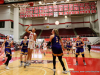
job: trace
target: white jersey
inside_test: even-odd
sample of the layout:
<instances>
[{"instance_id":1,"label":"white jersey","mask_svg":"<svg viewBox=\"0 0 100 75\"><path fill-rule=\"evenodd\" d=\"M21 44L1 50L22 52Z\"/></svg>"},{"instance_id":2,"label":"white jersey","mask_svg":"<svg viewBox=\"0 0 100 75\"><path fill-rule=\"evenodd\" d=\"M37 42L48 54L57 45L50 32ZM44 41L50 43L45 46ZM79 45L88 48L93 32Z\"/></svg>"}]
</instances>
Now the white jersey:
<instances>
[{"instance_id":1,"label":"white jersey","mask_svg":"<svg viewBox=\"0 0 100 75\"><path fill-rule=\"evenodd\" d=\"M47 47L47 43L43 43L43 48L46 48Z\"/></svg>"},{"instance_id":2,"label":"white jersey","mask_svg":"<svg viewBox=\"0 0 100 75\"><path fill-rule=\"evenodd\" d=\"M43 50L47 50L47 43L43 43Z\"/></svg>"},{"instance_id":3,"label":"white jersey","mask_svg":"<svg viewBox=\"0 0 100 75\"><path fill-rule=\"evenodd\" d=\"M32 35L36 35L36 33L32 33L32 31L29 36L29 41L33 41L32 42L34 41L34 36Z\"/></svg>"},{"instance_id":4,"label":"white jersey","mask_svg":"<svg viewBox=\"0 0 100 75\"><path fill-rule=\"evenodd\" d=\"M72 43L73 47L73 49L76 49L76 46L75 48L76 44L77 43Z\"/></svg>"},{"instance_id":5,"label":"white jersey","mask_svg":"<svg viewBox=\"0 0 100 75\"><path fill-rule=\"evenodd\" d=\"M35 49L35 45L34 36L32 35L36 35L36 33L32 33L32 31L29 36L29 39L28 48L33 49Z\"/></svg>"}]
</instances>

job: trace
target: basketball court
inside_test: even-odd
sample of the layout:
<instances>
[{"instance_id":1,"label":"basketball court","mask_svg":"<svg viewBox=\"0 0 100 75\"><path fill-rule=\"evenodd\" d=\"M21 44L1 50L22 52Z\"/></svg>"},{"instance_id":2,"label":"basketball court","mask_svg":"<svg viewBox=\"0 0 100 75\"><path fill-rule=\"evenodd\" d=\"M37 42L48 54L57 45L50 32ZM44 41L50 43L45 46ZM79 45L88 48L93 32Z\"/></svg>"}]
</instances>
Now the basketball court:
<instances>
[{"instance_id":1,"label":"basketball court","mask_svg":"<svg viewBox=\"0 0 100 75\"><path fill-rule=\"evenodd\" d=\"M100 0L1 0L0 3L0 50L0 75L100 75ZM51 46L47 48L45 56L44 54L43 45L44 39L47 43L49 42L49 38L53 29L58 29L59 33L60 36L63 42L65 49L65 51L63 51L63 55L62 59L64 63L65 67L67 71L67 74L62 73L63 69L57 56L56 61L56 71L53 71L53 63L52 50ZM36 30L35 32L37 35L35 46L35 48L32 53L32 56L31 65L25 67L24 69L24 61L25 57L23 55L23 63L22 67L18 66L20 65L20 60L21 48L19 48L21 42L24 38L26 35L29 41L29 35L31 35L24 30L31 24L30 28L27 30L32 31L32 28L35 28ZM76 35L80 35L85 44L83 48L84 48L85 59L86 65L84 65L83 60L81 53L79 54L78 59L78 65L74 65L76 64L76 60L75 53L72 53L72 47L68 55L68 52L66 48L66 41L69 39L71 42L76 41ZM8 35L10 36L10 40L14 40L14 44L11 48L12 54L12 58L9 63L8 67L11 69L7 70L5 69L5 65L3 65L7 59L6 57L4 62L2 60L4 56L4 51L2 48L1 50L2 44L6 38L7 34ZM91 42L91 49L89 54L88 48L89 50L87 42Z\"/></svg>"}]
</instances>

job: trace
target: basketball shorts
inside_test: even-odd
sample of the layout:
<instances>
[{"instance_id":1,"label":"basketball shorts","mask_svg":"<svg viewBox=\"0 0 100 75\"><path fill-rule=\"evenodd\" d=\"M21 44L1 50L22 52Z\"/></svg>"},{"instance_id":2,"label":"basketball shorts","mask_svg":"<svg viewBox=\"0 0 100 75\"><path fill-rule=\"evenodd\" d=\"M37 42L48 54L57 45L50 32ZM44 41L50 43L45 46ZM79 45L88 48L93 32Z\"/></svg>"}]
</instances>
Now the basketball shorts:
<instances>
[{"instance_id":1,"label":"basketball shorts","mask_svg":"<svg viewBox=\"0 0 100 75\"><path fill-rule=\"evenodd\" d=\"M31 41L29 41L28 46L28 48L33 49L35 48L35 42Z\"/></svg>"},{"instance_id":2,"label":"basketball shorts","mask_svg":"<svg viewBox=\"0 0 100 75\"><path fill-rule=\"evenodd\" d=\"M56 46L52 46L52 52L53 56L62 56L63 54L63 53L62 49L60 45Z\"/></svg>"},{"instance_id":3,"label":"basketball shorts","mask_svg":"<svg viewBox=\"0 0 100 75\"><path fill-rule=\"evenodd\" d=\"M27 55L28 51L27 49L22 49L21 52L21 54L26 55Z\"/></svg>"},{"instance_id":4,"label":"basketball shorts","mask_svg":"<svg viewBox=\"0 0 100 75\"><path fill-rule=\"evenodd\" d=\"M82 48L77 48L76 50L76 54L79 54L81 51L81 54L84 54L84 49Z\"/></svg>"},{"instance_id":5,"label":"basketball shorts","mask_svg":"<svg viewBox=\"0 0 100 75\"><path fill-rule=\"evenodd\" d=\"M47 48L43 48L43 50L47 50Z\"/></svg>"},{"instance_id":6,"label":"basketball shorts","mask_svg":"<svg viewBox=\"0 0 100 75\"><path fill-rule=\"evenodd\" d=\"M5 53L7 57L9 55L12 56L12 53L10 48L5 48Z\"/></svg>"}]
</instances>

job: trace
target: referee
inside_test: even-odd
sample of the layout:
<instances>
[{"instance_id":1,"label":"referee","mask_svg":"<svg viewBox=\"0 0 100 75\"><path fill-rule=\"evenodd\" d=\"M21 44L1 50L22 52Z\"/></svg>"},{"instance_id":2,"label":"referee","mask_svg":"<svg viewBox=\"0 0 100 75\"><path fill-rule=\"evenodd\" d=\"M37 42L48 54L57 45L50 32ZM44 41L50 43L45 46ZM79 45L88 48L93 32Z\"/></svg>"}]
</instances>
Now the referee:
<instances>
[{"instance_id":1,"label":"referee","mask_svg":"<svg viewBox=\"0 0 100 75\"><path fill-rule=\"evenodd\" d=\"M88 39L87 44L87 46L90 54L91 44L91 43Z\"/></svg>"}]
</instances>

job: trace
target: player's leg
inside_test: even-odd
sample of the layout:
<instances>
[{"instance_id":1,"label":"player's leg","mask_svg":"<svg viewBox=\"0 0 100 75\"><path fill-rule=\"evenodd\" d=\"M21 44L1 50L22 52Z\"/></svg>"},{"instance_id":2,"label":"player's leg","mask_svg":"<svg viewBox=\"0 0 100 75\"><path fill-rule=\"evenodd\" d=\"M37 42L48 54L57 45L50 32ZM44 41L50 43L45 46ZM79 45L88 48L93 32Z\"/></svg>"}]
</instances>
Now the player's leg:
<instances>
[{"instance_id":1,"label":"player's leg","mask_svg":"<svg viewBox=\"0 0 100 75\"><path fill-rule=\"evenodd\" d=\"M74 65L78 65L78 61L79 49L76 50L76 56L75 54L76 60L76 64Z\"/></svg>"},{"instance_id":2,"label":"player's leg","mask_svg":"<svg viewBox=\"0 0 100 75\"><path fill-rule=\"evenodd\" d=\"M27 63L29 63L29 59L30 53L30 48L28 48L27 59Z\"/></svg>"},{"instance_id":3,"label":"player's leg","mask_svg":"<svg viewBox=\"0 0 100 75\"><path fill-rule=\"evenodd\" d=\"M12 56L12 54L11 49L5 49L7 59L5 63L3 63L7 66L4 68L9 69L8 65L10 60L11 60Z\"/></svg>"},{"instance_id":4,"label":"player's leg","mask_svg":"<svg viewBox=\"0 0 100 75\"><path fill-rule=\"evenodd\" d=\"M53 55L53 71L56 71L56 56Z\"/></svg>"},{"instance_id":5,"label":"player's leg","mask_svg":"<svg viewBox=\"0 0 100 75\"><path fill-rule=\"evenodd\" d=\"M30 49L30 57L29 58L30 62L29 63L31 64L32 55L33 49Z\"/></svg>"},{"instance_id":6,"label":"player's leg","mask_svg":"<svg viewBox=\"0 0 100 75\"><path fill-rule=\"evenodd\" d=\"M24 64L24 68L26 68L26 64L27 58L27 54L25 52L24 58L25 56Z\"/></svg>"},{"instance_id":7,"label":"player's leg","mask_svg":"<svg viewBox=\"0 0 100 75\"><path fill-rule=\"evenodd\" d=\"M5 57L6 55L4 51L4 55L2 61L5 61Z\"/></svg>"},{"instance_id":8,"label":"player's leg","mask_svg":"<svg viewBox=\"0 0 100 75\"><path fill-rule=\"evenodd\" d=\"M24 52L25 51L21 50L20 59L20 65L19 66L21 67L23 62L22 59L22 55L23 57Z\"/></svg>"},{"instance_id":9,"label":"player's leg","mask_svg":"<svg viewBox=\"0 0 100 75\"><path fill-rule=\"evenodd\" d=\"M21 67L23 62L22 59L23 54L20 54L20 65L19 66Z\"/></svg>"},{"instance_id":10,"label":"player's leg","mask_svg":"<svg viewBox=\"0 0 100 75\"><path fill-rule=\"evenodd\" d=\"M85 66L86 65L85 60L84 51L83 47L81 50L81 54L83 58L83 62Z\"/></svg>"},{"instance_id":11,"label":"player's leg","mask_svg":"<svg viewBox=\"0 0 100 75\"><path fill-rule=\"evenodd\" d=\"M63 73L67 73L64 63L62 60L62 56L58 56L58 58L63 68Z\"/></svg>"}]
</instances>

